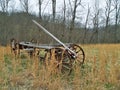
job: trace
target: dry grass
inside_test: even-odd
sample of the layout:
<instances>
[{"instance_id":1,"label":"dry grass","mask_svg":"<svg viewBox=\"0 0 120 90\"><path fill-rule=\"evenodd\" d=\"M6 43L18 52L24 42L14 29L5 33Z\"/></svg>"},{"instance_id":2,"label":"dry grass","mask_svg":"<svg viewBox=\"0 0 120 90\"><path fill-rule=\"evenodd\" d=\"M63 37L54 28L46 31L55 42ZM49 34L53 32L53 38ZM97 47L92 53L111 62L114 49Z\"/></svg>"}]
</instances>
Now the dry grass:
<instances>
[{"instance_id":1,"label":"dry grass","mask_svg":"<svg viewBox=\"0 0 120 90\"><path fill-rule=\"evenodd\" d=\"M0 90L29 90L27 89L32 90L120 90L120 44L100 44L96 45L82 45L83 48L85 52L86 56L85 64L82 66L74 66L72 74L68 76L66 76L58 72L54 63L54 56L50 65L48 65L45 67L44 63L40 62L37 57L33 57L33 59L28 58L30 57L16 58L15 59L14 54L11 54L11 51L9 46L5 47L0 46Z\"/></svg>"}]
</instances>

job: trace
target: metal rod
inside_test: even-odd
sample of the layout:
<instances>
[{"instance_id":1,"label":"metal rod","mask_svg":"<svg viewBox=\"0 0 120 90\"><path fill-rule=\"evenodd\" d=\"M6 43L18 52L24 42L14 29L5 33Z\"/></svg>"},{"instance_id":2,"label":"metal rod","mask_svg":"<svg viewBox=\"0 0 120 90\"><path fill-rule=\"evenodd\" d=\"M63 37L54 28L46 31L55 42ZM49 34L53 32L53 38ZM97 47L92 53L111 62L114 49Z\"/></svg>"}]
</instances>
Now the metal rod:
<instances>
[{"instance_id":1,"label":"metal rod","mask_svg":"<svg viewBox=\"0 0 120 90\"><path fill-rule=\"evenodd\" d=\"M62 45L63 45L64 48L68 50L76 56L76 53L70 49L62 42L52 34L49 32L48 31L48 30L44 28L44 27L34 20L32 20L36 25L40 27L43 31L49 35L59 43Z\"/></svg>"}]
</instances>

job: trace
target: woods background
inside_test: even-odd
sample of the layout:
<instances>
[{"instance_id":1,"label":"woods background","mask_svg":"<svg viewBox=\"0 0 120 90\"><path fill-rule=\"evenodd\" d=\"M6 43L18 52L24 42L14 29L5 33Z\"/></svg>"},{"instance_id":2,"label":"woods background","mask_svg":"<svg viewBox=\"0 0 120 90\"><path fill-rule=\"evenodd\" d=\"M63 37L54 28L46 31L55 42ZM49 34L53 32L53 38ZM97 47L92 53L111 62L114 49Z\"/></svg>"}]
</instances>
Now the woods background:
<instances>
[{"instance_id":1,"label":"woods background","mask_svg":"<svg viewBox=\"0 0 120 90\"><path fill-rule=\"evenodd\" d=\"M87 9L86 12L87 14L82 14L82 11L84 11L84 5L81 0L68 0L68 2L65 1L67 0L63 0L63 6L60 14L57 14L56 7L57 7L56 0L51 0L51 2L52 14L47 13L42 13L42 7L44 0L38 0L38 5L39 11L37 16L35 13L30 12L31 7L29 5L30 0L19 0L20 3L22 7L22 11L15 10L14 5L15 4L11 5L12 11L9 11L10 6L9 4L15 0L0 0L0 9L1 7L0 16L0 44L3 45L7 45L10 41L11 38L14 38L19 41L25 40L23 41L29 41L33 39L40 43L56 43L55 41L46 34L39 29L32 21L32 18L36 20L40 23L53 34L62 41L66 43L80 43L84 44L93 43L120 43L120 0L105 0L105 7L101 8L99 8L99 4L98 0L95 0L94 4L93 6L87 5ZM84 15L84 23L79 20L81 19L83 15ZM81 17L77 15L78 12L81 13Z\"/></svg>"}]
</instances>

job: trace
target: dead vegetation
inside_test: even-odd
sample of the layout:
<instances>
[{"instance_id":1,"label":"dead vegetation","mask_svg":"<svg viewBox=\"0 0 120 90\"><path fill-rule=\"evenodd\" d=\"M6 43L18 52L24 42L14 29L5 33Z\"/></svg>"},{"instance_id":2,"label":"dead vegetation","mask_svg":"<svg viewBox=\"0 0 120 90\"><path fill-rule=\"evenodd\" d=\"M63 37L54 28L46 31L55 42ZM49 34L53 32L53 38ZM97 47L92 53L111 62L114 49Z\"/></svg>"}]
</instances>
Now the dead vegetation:
<instances>
[{"instance_id":1,"label":"dead vegetation","mask_svg":"<svg viewBox=\"0 0 120 90\"><path fill-rule=\"evenodd\" d=\"M0 89L3 90L14 90L12 89L19 90L27 89L32 90L119 90L120 88L120 44L99 44L95 45L84 45L82 46L85 51L86 55L86 57L84 65L80 67L79 65L75 64L72 71L71 75L67 76L59 72L58 68L57 70L56 68L54 60L54 58L53 56L51 62L49 65L45 66L44 63L39 61L37 57L33 57L32 59L27 56L23 58L15 58L13 53L12 55L11 52L11 51L9 46L5 47L0 46Z\"/></svg>"}]
</instances>

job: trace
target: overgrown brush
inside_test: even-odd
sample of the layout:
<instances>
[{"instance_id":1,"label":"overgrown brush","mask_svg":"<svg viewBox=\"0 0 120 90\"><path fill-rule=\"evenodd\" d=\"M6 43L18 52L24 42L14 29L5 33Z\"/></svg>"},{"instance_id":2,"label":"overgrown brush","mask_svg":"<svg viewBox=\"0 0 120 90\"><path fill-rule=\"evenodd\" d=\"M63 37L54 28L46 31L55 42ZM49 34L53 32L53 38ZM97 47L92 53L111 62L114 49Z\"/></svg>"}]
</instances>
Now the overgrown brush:
<instances>
[{"instance_id":1,"label":"overgrown brush","mask_svg":"<svg viewBox=\"0 0 120 90\"><path fill-rule=\"evenodd\" d=\"M0 90L6 89L7 90L21 90L25 89L34 90L119 90L120 88L120 44L102 44L104 45L98 44L100 45L83 45L84 50L86 54L86 56L85 63L81 66L77 65L77 64L73 66L73 68L72 73L68 76L65 75L61 73L60 72L56 67L55 62L55 57L52 57L52 59L50 63L48 62L49 64L44 64L46 63L40 61L38 57L29 58L29 56L22 58L15 58L14 54L12 54L9 46L5 47L0 46ZM47 60L49 58L46 58L46 62Z\"/></svg>"}]
</instances>

